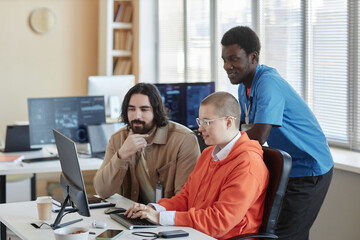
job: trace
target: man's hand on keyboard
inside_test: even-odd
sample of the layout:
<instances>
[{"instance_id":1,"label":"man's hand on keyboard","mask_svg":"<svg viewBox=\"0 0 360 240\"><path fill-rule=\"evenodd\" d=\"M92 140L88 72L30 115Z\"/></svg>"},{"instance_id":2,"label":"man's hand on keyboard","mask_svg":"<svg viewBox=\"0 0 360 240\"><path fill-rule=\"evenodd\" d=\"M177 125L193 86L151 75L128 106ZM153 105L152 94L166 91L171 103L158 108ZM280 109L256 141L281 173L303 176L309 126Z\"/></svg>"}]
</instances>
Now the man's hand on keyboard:
<instances>
[{"instance_id":1,"label":"man's hand on keyboard","mask_svg":"<svg viewBox=\"0 0 360 240\"><path fill-rule=\"evenodd\" d=\"M127 211L123 214L129 218L137 218L146 219L155 224L159 224L159 217L160 213L152 208L152 207L144 205L145 204L135 203L134 203L132 207L127 210Z\"/></svg>"}]
</instances>

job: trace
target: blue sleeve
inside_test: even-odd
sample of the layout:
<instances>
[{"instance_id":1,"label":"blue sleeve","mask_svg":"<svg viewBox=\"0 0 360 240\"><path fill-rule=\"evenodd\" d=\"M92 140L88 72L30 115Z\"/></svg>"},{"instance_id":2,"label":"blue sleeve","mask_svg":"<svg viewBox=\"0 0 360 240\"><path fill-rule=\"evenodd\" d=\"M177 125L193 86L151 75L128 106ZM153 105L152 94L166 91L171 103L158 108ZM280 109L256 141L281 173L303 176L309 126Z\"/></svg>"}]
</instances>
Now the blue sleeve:
<instances>
[{"instance_id":1,"label":"blue sleeve","mask_svg":"<svg viewBox=\"0 0 360 240\"><path fill-rule=\"evenodd\" d=\"M285 101L281 87L278 80L270 76L263 76L259 80L256 88L254 105L256 109L254 121L255 125L257 123L269 124L279 126L283 125L282 124L285 105Z\"/></svg>"}]
</instances>

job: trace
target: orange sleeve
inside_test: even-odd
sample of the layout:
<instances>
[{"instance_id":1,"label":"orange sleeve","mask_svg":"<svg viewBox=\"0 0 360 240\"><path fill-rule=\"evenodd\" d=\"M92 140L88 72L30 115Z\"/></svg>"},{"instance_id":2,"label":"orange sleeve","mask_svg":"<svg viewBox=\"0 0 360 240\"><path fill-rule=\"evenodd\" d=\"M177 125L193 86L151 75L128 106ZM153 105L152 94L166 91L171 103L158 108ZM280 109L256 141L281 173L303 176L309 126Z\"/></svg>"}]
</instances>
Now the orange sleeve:
<instances>
[{"instance_id":1,"label":"orange sleeve","mask_svg":"<svg viewBox=\"0 0 360 240\"><path fill-rule=\"evenodd\" d=\"M204 157L209 150L205 150L201 155L198 160L192 173L189 175L188 180L184 185L180 192L171 198L170 199L164 198L160 200L159 200L158 204L159 204L164 207L168 211L187 211L188 209L189 197L189 187L193 186L191 184L194 179L198 181L197 177L198 173L202 170L206 158Z\"/></svg>"},{"instance_id":2,"label":"orange sleeve","mask_svg":"<svg viewBox=\"0 0 360 240\"><path fill-rule=\"evenodd\" d=\"M189 181L185 183L185 184L181 190L182 191L171 198L170 199L166 198L159 200L158 204L162 206L168 211L187 211L188 207L188 185ZM189 180L191 176L190 174L189 178Z\"/></svg>"},{"instance_id":3,"label":"orange sleeve","mask_svg":"<svg viewBox=\"0 0 360 240\"><path fill-rule=\"evenodd\" d=\"M175 225L180 226L188 226L214 237L220 237L222 236L238 225L246 225L246 220L245 215L258 197L263 194L265 187L260 185L256 176L247 172L242 172L231 175L220 191L218 200L213 205L203 209L198 209L192 208L187 211L177 211L175 217ZM262 207L263 198L259 203L259 208Z\"/></svg>"}]
</instances>

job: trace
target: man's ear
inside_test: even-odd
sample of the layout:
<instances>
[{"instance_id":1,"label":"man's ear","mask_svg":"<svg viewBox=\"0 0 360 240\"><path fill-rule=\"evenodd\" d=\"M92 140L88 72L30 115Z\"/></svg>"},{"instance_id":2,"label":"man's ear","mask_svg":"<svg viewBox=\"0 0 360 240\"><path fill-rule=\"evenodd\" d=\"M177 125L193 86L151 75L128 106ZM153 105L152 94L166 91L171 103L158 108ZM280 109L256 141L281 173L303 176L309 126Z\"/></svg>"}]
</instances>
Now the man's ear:
<instances>
[{"instance_id":1,"label":"man's ear","mask_svg":"<svg viewBox=\"0 0 360 240\"><path fill-rule=\"evenodd\" d=\"M259 53L255 51L254 51L250 54L251 56L251 63L254 64L256 63L257 65L259 57Z\"/></svg>"}]
</instances>

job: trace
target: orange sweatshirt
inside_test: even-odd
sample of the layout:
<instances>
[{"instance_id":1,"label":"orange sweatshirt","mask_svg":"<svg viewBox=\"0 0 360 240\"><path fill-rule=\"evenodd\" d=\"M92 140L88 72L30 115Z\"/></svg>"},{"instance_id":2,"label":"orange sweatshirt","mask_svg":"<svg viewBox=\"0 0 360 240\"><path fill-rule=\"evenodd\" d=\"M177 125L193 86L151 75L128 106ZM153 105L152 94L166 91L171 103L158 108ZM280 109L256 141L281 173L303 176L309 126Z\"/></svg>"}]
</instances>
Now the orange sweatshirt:
<instances>
[{"instance_id":1,"label":"orange sweatshirt","mask_svg":"<svg viewBox=\"0 0 360 240\"><path fill-rule=\"evenodd\" d=\"M188 180L180 192L170 199L161 199L158 203L169 211L176 211L175 218L175 225L191 227L215 238L224 239L244 233L257 232L260 226L262 221L264 203L269 174L266 166L263 161L261 147L257 141L250 140L245 132L241 132L242 135L235 144L228 156L224 160L214 162L211 155L214 146L208 148L204 150Z\"/></svg>"}]
</instances>

